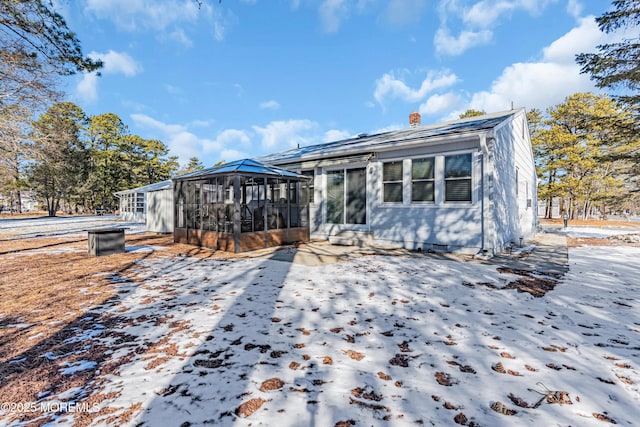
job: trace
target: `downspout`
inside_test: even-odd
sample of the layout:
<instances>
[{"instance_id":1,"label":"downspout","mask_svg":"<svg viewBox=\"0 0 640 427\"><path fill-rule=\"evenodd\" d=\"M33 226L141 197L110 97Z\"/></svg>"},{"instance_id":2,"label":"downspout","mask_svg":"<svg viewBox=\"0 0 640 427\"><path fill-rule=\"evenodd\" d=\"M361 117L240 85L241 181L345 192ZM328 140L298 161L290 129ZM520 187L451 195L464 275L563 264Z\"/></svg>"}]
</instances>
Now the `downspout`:
<instances>
[{"instance_id":1,"label":"downspout","mask_svg":"<svg viewBox=\"0 0 640 427\"><path fill-rule=\"evenodd\" d=\"M481 169L482 183L481 187L482 191L481 206L481 235L482 245L480 255L485 255L488 250L489 245L487 244L488 224L486 209L489 204L489 194L488 187L490 182L486 172L489 170L488 159L489 161L489 150L487 144L487 135L483 133L480 137L480 146L482 154Z\"/></svg>"}]
</instances>

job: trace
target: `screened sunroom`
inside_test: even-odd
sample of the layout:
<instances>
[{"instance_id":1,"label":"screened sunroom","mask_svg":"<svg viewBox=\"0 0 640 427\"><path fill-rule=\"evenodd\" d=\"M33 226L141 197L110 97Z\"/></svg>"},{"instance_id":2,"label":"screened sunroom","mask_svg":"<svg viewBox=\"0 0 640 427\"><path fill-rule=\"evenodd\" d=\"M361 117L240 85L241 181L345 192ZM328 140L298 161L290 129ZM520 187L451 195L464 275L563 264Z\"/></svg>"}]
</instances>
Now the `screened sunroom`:
<instances>
[{"instance_id":1,"label":"screened sunroom","mask_svg":"<svg viewBox=\"0 0 640 427\"><path fill-rule=\"evenodd\" d=\"M241 252L309 240L309 219L308 204L309 194L308 177L252 160L245 159L174 178L175 223L174 242L192 244L232 252Z\"/></svg>"}]
</instances>

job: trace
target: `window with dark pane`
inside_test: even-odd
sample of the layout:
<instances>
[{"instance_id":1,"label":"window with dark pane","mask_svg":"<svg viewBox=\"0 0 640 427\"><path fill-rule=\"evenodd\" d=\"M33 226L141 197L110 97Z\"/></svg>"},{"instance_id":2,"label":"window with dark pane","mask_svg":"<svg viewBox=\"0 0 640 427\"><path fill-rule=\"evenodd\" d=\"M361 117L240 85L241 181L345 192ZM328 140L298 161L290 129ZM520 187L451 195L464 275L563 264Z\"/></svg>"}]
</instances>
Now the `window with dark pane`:
<instances>
[{"instance_id":1,"label":"window with dark pane","mask_svg":"<svg viewBox=\"0 0 640 427\"><path fill-rule=\"evenodd\" d=\"M421 159L412 159L412 202L432 202L435 200L434 193L434 158L425 158Z\"/></svg>"},{"instance_id":2,"label":"window with dark pane","mask_svg":"<svg viewBox=\"0 0 640 427\"><path fill-rule=\"evenodd\" d=\"M445 156L445 202L471 202L471 178L472 158L471 154L460 154L462 155Z\"/></svg>"},{"instance_id":3,"label":"window with dark pane","mask_svg":"<svg viewBox=\"0 0 640 427\"><path fill-rule=\"evenodd\" d=\"M387 203L403 203L403 161L395 161L393 162L389 162L383 163L383 201Z\"/></svg>"},{"instance_id":4,"label":"window with dark pane","mask_svg":"<svg viewBox=\"0 0 640 427\"><path fill-rule=\"evenodd\" d=\"M337 171L329 171L327 174L327 223L340 224L344 223L344 171L341 170Z\"/></svg>"},{"instance_id":5,"label":"window with dark pane","mask_svg":"<svg viewBox=\"0 0 640 427\"><path fill-rule=\"evenodd\" d=\"M303 201L308 200L308 203L314 203L314 190L315 192L314 183L314 170L306 170L301 172L301 174L310 178L311 178L308 182L308 187L301 182L301 195Z\"/></svg>"}]
</instances>

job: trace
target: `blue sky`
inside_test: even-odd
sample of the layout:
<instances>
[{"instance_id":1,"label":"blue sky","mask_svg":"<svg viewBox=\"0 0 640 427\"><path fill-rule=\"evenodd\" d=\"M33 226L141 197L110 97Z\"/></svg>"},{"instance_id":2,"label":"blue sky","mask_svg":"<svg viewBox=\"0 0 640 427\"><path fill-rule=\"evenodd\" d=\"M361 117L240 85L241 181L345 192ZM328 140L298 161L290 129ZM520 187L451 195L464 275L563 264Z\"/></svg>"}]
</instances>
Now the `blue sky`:
<instances>
[{"instance_id":1,"label":"blue sky","mask_svg":"<svg viewBox=\"0 0 640 427\"><path fill-rule=\"evenodd\" d=\"M90 114L117 113L135 134L164 141L183 164L194 155L206 165L267 154L295 147L346 138L353 135L407 127L409 112L420 111L423 125L454 118L469 108L493 112L519 107L543 109L555 105L574 92L597 91L587 76L581 75L574 59L576 53L595 51L595 46L610 40L597 29L594 19L610 7L609 0L221 0L205 0L200 8L195 0L81 0L58 3L59 10L80 39L84 52L105 62L102 76L78 75L66 79L67 96Z\"/></svg>"}]
</instances>

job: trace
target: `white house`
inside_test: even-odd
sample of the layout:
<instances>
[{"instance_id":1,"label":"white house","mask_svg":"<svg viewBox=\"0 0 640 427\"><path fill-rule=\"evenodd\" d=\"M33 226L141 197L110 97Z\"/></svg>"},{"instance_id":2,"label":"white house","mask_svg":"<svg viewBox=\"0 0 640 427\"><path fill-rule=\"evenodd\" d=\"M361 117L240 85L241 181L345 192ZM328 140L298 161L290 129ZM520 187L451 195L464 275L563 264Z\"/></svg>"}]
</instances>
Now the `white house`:
<instances>
[{"instance_id":1,"label":"white house","mask_svg":"<svg viewBox=\"0 0 640 427\"><path fill-rule=\"evenodd\" d=\"M372 244L413 249L460 252L493 255L513 243L517 244L533 235L537 225L536 173L525 110L518 109L420 127L420 114L411 113L410 128L376 134L362 134L346 140L298 148L257 159L313 178L310 194L310 232L312 238L327 239L333 243L356 244L367 242Z\"/></svg>"},{"instance_id":2,"label":"white house","mask_svg":"<svg viewBox=\"0 0 640 427\"><path fill-rule=\"evenodd\" d=\"M119 198L120 206L120 219L127 221L146 223L146 230L150 232L167 233L173 232L174 203L173 202L173 185L171 180L164 181L114 193Z\"/></svg>"}]
</instances>

